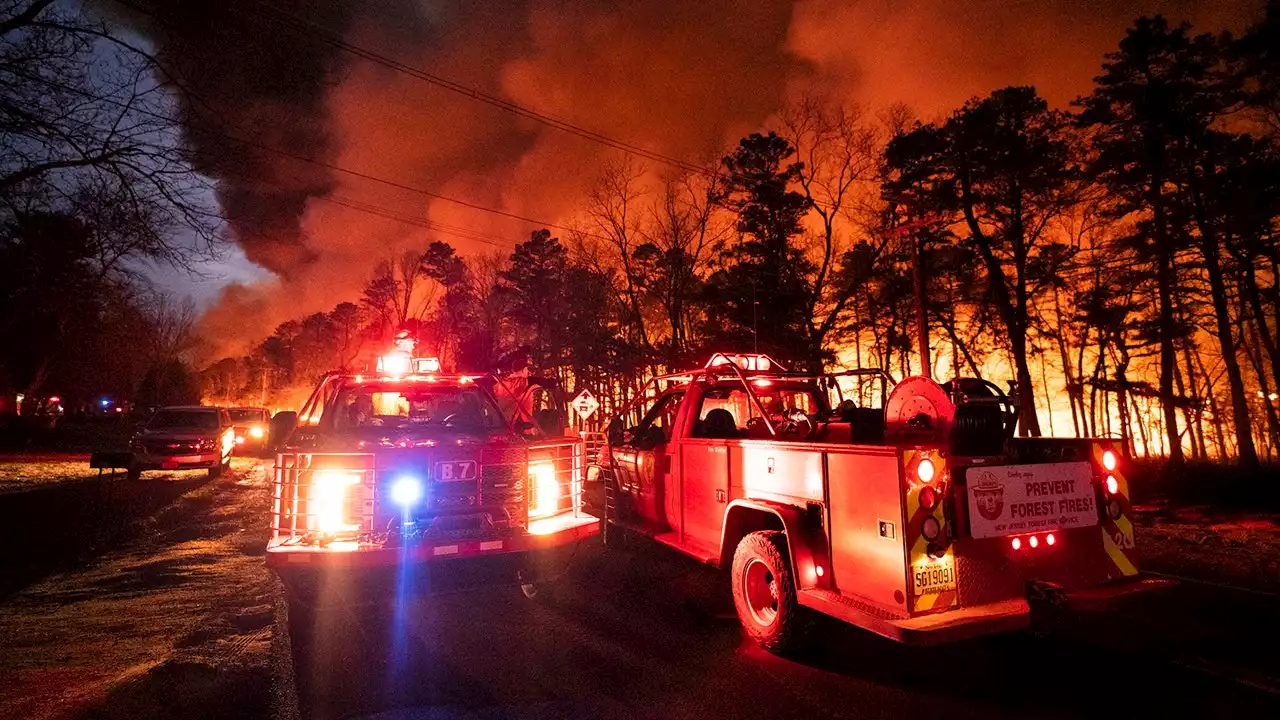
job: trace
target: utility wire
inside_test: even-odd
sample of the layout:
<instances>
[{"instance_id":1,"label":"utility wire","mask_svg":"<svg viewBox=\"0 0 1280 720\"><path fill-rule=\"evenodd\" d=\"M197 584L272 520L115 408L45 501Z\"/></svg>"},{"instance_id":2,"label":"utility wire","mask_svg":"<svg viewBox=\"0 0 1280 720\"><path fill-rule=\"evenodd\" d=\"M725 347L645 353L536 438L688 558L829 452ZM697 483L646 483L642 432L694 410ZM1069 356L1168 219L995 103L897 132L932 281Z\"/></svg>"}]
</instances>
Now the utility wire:
<instances>
[{"instance_id":1,"label":"utility wire","mask_svg":"<svg viewBox=\"0 0 1280 720\"><path fill-rule=\"evenodd\" d=\"M671 156L591 130L563 119L526 107L459 82L405 63L347 41L342 36L315 22L288 12L268 2L258 2L259 6L267 10L258 14L302 34L310 36L347 53L447 90L576 136L646 159L668 165L687 172L708 175L707 169Z\"/></svg>"},{"instance_id":2,"label":"utility wire","mask_svg":"<svg viewBox=\"0 0 1280 720\"><path fill-rule=\"evenodd\" d=\"M242 145L350 176L355 177L438 200L520 221L545 228L552 228L572 233L580 233L601 239L607 238L566 226L506 211L438 193L428 189L345 167L305 155L244 138L222 131L189 123L183 123L172 117L141 108L115 99L96 95L87 91L44 78L23 73L15 73L25 78L58 89L111 105L175 125L185 125L189 130L210 135Z\"/></svg>"}]
</instances>

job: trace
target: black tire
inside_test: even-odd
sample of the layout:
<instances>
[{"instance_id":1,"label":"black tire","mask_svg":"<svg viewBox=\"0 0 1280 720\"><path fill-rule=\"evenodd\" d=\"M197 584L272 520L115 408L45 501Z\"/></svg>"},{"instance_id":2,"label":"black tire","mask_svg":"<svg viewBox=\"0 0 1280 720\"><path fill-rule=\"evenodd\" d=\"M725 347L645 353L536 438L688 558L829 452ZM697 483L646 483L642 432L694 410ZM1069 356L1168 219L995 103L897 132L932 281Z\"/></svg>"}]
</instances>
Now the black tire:
<instances>
[{"instance_id":1,"label":"black tire","mask_svg":"<svg viewBox=\"0 0 1280 720\"><path fill-rule=\"evenodd\" d=\"M224 465L220 463L208 468L208 478L212 479L216 479L220 477L224 469Z\"/></svg>"},{"instance_id":2,"label":"black tire","mask_svg":"<svg viewBox=\"0 0 1280 720\"><path fill-rule=\"evenodd\" d=\"M732 567L732 586L735 609L745 631L760 647L774 654L783 654L796 648L803 633L802 609L799 605L785 535L782 531L758 531L746 535L739 543L735 552Z\"/></svg>"},{"instance_id":3,"label":"black tire","mask_svg":"<svg viewBox=\"0 0 1280 720\"><path fill-rule=\"evenodd\" d=\"M136 481L140 479L142 471L140 468L135 467L131 467L127 469L126 478L130 481Z\"/></svg>"}]
</instances>

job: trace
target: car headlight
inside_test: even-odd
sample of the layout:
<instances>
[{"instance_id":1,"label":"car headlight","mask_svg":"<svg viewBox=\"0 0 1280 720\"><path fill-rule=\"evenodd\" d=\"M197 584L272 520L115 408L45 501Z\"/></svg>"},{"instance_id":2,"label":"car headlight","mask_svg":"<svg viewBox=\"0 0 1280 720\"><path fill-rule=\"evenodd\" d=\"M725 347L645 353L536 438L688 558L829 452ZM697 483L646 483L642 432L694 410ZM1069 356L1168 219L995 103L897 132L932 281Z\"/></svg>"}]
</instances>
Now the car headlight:
<instances>
[{"instance_id":1,"label":"car headlight","mask_svg":"<svg viewBox=\"0 0 1280 720\"><path fill-rule=\"evenodd\" d=\"M351 488L361 483L359 475L339 470L322 470L314 473L311 485L309 500L310 529L327 534L359 530L359 524L349 522L348 511L348 497Z\"/></svg>"},{"instance_id":2,"label":"car headlight","mask_svg":"<svg viewBox=\"0 0 1280 720\"><path fill-rule=\"evenodd\" d=\"M260 426L254 426L249 429L248 434L251 438L260 439L264 437L264 429Z\"/></svg>"},{"instance_id":3,"label":"car headlight","mask_svg":"<svg viewBox=\"0 0 1280 720\"><path fill-rule=\"evenodd\" d=\"M560 487L556 476L555 465L551 460L530 461L528 468L528 475L530 484L529 517L533 519L554 514L558 509L560 494Z\"/></svg>"}]
</instances>

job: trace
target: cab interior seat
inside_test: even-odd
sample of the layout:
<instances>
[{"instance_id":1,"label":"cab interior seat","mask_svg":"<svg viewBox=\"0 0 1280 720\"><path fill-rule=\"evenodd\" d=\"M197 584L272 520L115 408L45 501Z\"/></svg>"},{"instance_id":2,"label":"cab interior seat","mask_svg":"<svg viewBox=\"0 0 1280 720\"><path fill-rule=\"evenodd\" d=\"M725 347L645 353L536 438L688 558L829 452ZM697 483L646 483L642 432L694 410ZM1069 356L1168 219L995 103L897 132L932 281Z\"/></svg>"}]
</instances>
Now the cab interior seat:
<instances>
[{"instance_id":1,"label":"cab interior seat","mask_svg":"<svg viewBox=\"0 0 1280 720\"><path fill-rule=\"evenodd\" d=\"M703 438L720 439L734 439L742 437L732 413L722 408L717 408L708 412L705 418L701 421L698 436Z\"/></svg>"}]
</instances>

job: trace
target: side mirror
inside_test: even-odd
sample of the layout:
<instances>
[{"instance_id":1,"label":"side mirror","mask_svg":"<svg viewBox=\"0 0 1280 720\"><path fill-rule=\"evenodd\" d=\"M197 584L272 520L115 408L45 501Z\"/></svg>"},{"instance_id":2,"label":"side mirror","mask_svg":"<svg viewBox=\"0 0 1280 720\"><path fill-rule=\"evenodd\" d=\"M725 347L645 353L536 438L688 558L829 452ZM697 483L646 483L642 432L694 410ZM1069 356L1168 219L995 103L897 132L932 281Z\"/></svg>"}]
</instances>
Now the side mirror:
<instances>
[{"instance_id":1,"label":"side mirror","mask_svg":"<svg viewBox=\"0 0 1280 720\"><path fill-rule=\"evenodd\" d=\"M279 411L271 418L269 434L273 445L278 447L284 445L298 425L298 415L296 411Z\"/></svg>"},{"instance_id":2,"label":"side mirror","mask_svg":"<svg viewBox=\"0 0 1280 720\"><path fill-rule=\"evenodd\" d=\"M606 432L607 441L610 446L619 446L624 444L625 440L625 434L624 425L620 417L615 417L609 422Z\"/></svg>"}]
</instances>

